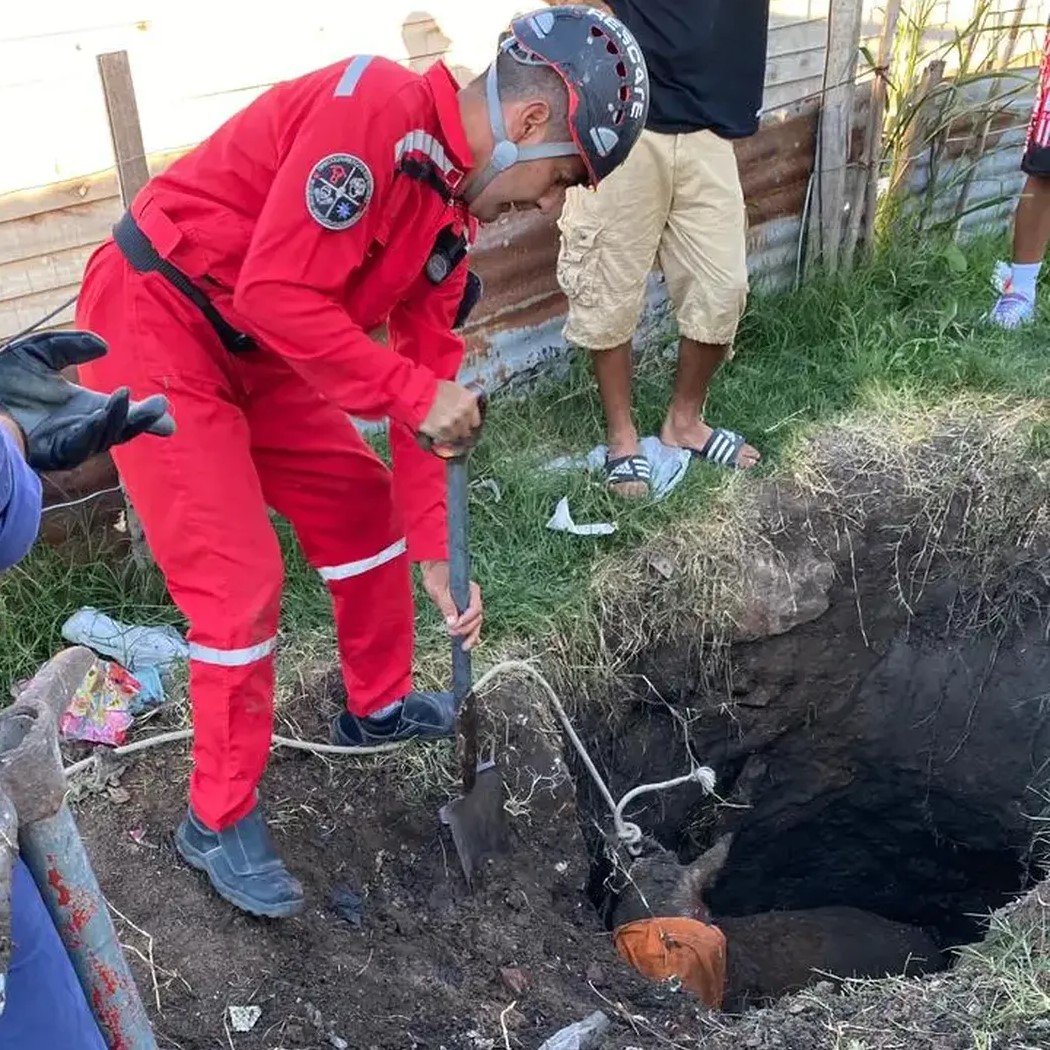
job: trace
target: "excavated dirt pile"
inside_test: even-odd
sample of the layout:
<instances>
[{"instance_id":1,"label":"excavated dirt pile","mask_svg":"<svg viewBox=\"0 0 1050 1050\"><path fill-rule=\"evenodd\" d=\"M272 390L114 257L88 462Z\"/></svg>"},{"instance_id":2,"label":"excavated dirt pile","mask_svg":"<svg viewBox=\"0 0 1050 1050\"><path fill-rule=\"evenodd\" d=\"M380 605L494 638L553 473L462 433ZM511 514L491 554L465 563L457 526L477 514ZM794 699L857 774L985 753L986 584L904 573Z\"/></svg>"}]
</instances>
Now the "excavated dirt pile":
<instances>
[{"instance_id":1,"label":"excavated dirt pile","mask_svg":"<svg viewBox=\"0 0 1050 1050\"><path fill-rule=\"evenodd\" d=\"M631 652L612 677L552 674L614 796L705 764L717 773L716 798L695 784L639 799L626 813L685 870L731 832L729 852L704 893L715 921L726 925L729 960L755 915L844 907L907 927L936 947L924 978L872 985L832 980L849 974L787 973L806 989L800 997L735 1016L709 1013L685 992L642 980L614 952L609 924L608 810L535 688L513 681L485 697L508 789L514 849L469 896L436 810L456 789L448 750L430 749L392 760L346 762L278 752L267 775L264 798L280 847L307 887L311 905L303 917L282 924L250 920L223 904L175 856L170 835L181 813L187 755L178 749L153 752L117 772L121 788L81 798L77 813L164 1047L287 1050L325 1047L534 1050L558 1029L602 1009L614 1023L601 1046L870 1050L1049 1045L1038 1007L1050 1012L1050 886L1037 892L1050 763L1050 551L1045 475L1019 462L997 433L971 432L968 420L948 437L926 436L895 465L879 459L882 444L841 432L808 452L817 468L797 482L754 486L732 532L747 542L706 546L703 532L661 538L616 574L623 590L606 595L605 651ZM340 701L329 674L308 686L282 713L289 726L317 739ZM250 1033L230 1032L228 1007L256 1004L263 1012ZM784 926L763 953L782 962L805 954ZM974 950L1012 959L993 974L975 960ZM630 634L648 607L654 636ZM991 911L1012 907L985 944ZM1024 992L1003 992L1006 971L1015 972Z\"/></svg>"}]
</instances>

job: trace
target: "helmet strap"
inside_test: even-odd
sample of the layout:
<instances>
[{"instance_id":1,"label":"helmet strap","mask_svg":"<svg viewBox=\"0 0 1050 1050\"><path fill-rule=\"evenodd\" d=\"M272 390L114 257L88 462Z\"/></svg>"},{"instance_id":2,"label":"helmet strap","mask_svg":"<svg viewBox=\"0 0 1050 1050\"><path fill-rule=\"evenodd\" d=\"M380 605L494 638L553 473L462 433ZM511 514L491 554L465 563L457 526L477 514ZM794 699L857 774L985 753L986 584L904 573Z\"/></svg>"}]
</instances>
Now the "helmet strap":
<instances>
[{"instance_id":1,"label":"helmet strap","mask_svg":"<svg viewBox=\"0 0 1050 1050\"><path fill-rule=\"evenodd\" d=\"M498 85L497 63L493 62L489 68L486 80L486 102L494 143L492 153L486 166L471 179L463 194L465 201L472 202L500 174L516 164L532 160L579 155L575 143L567 142L520 146L507 138Z\"/></svg>"}]
</instances>

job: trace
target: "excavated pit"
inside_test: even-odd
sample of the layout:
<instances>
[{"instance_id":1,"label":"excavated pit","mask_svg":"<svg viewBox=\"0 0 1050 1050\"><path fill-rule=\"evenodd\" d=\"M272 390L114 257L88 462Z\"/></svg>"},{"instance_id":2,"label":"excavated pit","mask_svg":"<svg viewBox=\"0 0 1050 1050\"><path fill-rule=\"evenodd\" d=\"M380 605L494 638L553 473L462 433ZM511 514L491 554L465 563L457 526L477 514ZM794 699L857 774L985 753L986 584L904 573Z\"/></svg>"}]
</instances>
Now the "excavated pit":
<instances>
[{"instance_id":1,"label":"excavated pit","mask_svg":"<svg viewBox=\"0 0 1050 1050\"><path fill-rule=\"evenodd\" d=\"M790 613L781 616L785 587L772 586L765 600L779 610L760 609L750 622L775 626L772 630L750 629L719 650L687 637L648 648L625 678L633 687L608 698L600 718L591 715L587 732L617 798L635 785L682 775L694 760L716 770L721 804L693 785L642 802L626 815L689 866L724 833L734 833L730 856L704 899L715 919L848 905L923 930L943 951L925 970L950 967L959 947L983 939L990 915L1046 877L1038 842L1050 796L1050 660L1046 545L1004 552L993 573L986 562L979 586L962 572L928 572L917 601L901 601L899 566L912 556L900 540L900 508L889 507L845 541L812 516L781 514L774 559L788 586ZM590 898L609 923L608 856L595 825L607 823L606 809L581 768L575 768L583 828L593 854Z\"/></svg>"},{"instance_id":2,"label":"excavated pit","mask_svg":"<svg viewBox=\"0 0 1050 1050\"><path fill-rule=\"evenodd\" d=\"M943 950L977 941L986 933L983 918L1035 884L1037 880L1028 856L1028 843L1011 838L997 819L973 812L946 793L931 792L920 779L890 769L860 771L856 782L844 791L829 791L815 811L779 833L758 821L740 834L708 902L717 916L739 916L775 910L811 909L833 905L854 907L926 930Z\"/></svg>"},{"instance_id":3,"label":"excavated pit","mask_svg":"<svg viewBox=\"0 0 1050 1050\"><path fill-rule=\"evenodd\" d=\"M795 911L840 906L856 908L924 930L945 953L944 966L952 962L952 949L979 941L987 931L987 916L1033 887L1046 874L1033 854L1036 831L975 807L969 799L935 789L911 771L891 766L855 769L853 782L845 788L828 784L787 820L776 819L777 799L795 790L790 779L757 785L749 817L735 822L738 829L724 869L704 900L716 918L748 916L773 911ZM680 834L661 835L661 845L675 852L683 866L695 862L702 853L696 846L694 821L688 817ZM608 880L611 867L603 853L598 853L592 873L589 896L608 921ZM778 761L775 747L748 772Z\"/></svg>"}]
</instances>

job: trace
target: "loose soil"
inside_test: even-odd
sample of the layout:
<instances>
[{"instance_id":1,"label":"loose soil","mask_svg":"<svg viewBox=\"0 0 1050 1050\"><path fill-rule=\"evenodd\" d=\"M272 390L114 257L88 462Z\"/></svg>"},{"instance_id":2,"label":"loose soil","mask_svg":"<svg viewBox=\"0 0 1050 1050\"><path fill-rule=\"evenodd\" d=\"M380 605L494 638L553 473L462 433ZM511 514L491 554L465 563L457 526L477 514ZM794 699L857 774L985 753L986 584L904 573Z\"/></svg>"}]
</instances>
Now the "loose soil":
<instances>
[{"instance_id":1,"label":"loose soil","mask_svg":"<svg viewBox=\"0 0 1050 1050\"><path fill-rule=\"evenodd\" d=\"M199 1050L233 1046L241 1050L331 1048L330 1033L355 1048L478 1050L504 1045L503 1024L514 1046L537 1046L552 1033L611 1002L627 1001L673 1032L695 1025L696 1005L646 985L616 960L609 936L581 891L588 873L570 794L565 795L565 774L556 753L514 719L506 736L518 770L536 770L509 786L521 798L533 789L528 818L514 821L513 855L491 871L473 896L467 893L451 841L436 814L456 786L420 780L406 785L403 766L388 761L355 768L297 754L275 753L262 794L281 853L305 885L309 906L301 917L280 922L245 917L216 897L203 877L187 868L174 850L171 833L182 815L188 761L183 749L161 749L133 763L119 779L130 799L118 805L105 796L85 799L76 812L101 885L118 912L151 936L158 991L145 961L133 952L130 962L162 1046ZM290 712L305 735L320 740L339 703L324 687L312 690ZM263 1015L250 1034L226 1034L224 1016L227 1006L261 1005ZM338 915L332 900L338 890L350 890L364 898L360 928ZM149 941L117 917L121 938L149 959ZM521 736L530 736L529 755L522 754Z\"/></svg>"}]
</instances>

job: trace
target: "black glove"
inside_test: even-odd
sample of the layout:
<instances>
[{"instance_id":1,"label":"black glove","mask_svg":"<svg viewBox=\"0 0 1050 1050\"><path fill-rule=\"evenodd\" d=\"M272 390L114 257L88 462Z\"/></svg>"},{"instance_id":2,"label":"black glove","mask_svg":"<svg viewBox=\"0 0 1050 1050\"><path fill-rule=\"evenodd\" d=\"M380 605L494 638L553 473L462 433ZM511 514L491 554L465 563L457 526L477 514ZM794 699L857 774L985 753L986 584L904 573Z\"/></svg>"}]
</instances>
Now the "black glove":
<instances>
[{"instance_id":1,"label":"black glove","mask_svg":"<svg viewBox=\"0 0 1050 1050\"><path fill-rule=\"evenodd\" d=\"M115 445L124 443L145 432L164 437L175 432L175 422L168 413L168 400L160 394L132 403L128 388L122 388L107 396L70 382L59 373L62 369L97 359L106 353L106 343L89 331L56 331L33 334L17 340L0 350L0 409L13 418L24 434L27 463L38 472L71 469Z\"/></svg>"}]
</instances>

